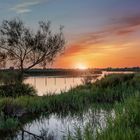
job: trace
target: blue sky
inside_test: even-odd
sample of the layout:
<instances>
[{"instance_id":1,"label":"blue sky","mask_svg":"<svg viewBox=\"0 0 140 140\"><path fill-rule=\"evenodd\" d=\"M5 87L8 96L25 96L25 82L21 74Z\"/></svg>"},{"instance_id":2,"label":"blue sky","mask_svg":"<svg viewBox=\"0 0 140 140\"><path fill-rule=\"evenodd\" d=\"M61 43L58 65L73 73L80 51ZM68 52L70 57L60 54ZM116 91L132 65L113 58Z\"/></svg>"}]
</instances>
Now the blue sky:
<instances>
[{"instance_id":1,"label":"blue sky","mask_svg":"<svg viewBox=\"0 0 140 140\"><path fill-rule=\"evenodd\" d=\"M59 25L64 25L64 31L68 44L73 43L77 44L80 39L92 33L102 32L108 32L108 34L114 32L112 29L107 29L113 26L113 28L123 28L123 26L127 27L126 31L117 31L120 33L133 33L127 29L130 28L134 25L139 25L140 11L140 0L0 0L0 23L4 19L10 19L16 17L21 17L24 21L35 29L38 21L43 20L50 20L54 29L55 30L59 28ZM139 34L139 27L132 32L136 32L128 36L123 37L123 40L126 40L136 38ZM108 39L114 42L117 40L113 38ZM91 36L90 40L92 43L94 39ZM76 50L77 51L82 49L79 46ZM116 41L121 41L122 37L120 38ZM69 51L68 58L69 56L71 51ZM77 54L72 54L75 55Z\"/></svg>"},{"instance_id":2,"label":"blue sky","mask_svg":"<svg viewBox=\"0 0 140 140\"><path fill-rule=\"evenodd\" d=\"M46 19L51 20L54 25L58 26L61 24L65 26L66 31L70 32L74 32L75 31L77 33L92 30L90 29L95 30L99 28L113 18L116 17L116 18L124 15L135 14L139 12L140 6L140 1L138 0L86 0L1 0L0 3L0 15L1 19L0 20L7 18L9 18L19 16L21 17L30 24L34 24L40 20L44 20Z\"/></svg>"},{"instance_id":3,"label":"blue sky","mask_svg":"<svg viewBox=\"0 0 140 140\"><path fill-rule=\"evenodd\" d=\"M28 23L34 26L39 20L43 20L47 19L52 21L53 24L57 26L61 25L65 25L66 32L74 34L76 33L77 34L90 31L92 30L96 30L101 27L105 24L107 24L108 20L111 20L111 18L123 16L131 14L135 14L139 12L140 6L140 1L138 0L86 0L1 0L0 3L0 15L1 19L0 20L2 20L6 18L10 18L19 16L23 18Z\"/></svg>"}]
</instances>

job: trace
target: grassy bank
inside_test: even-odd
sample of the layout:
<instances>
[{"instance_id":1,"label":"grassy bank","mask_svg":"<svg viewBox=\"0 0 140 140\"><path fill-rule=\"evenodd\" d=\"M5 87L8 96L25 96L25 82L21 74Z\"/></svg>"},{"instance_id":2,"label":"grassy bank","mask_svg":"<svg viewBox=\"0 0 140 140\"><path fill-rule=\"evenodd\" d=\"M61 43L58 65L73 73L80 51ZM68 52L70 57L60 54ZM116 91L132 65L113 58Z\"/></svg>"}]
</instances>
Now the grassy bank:
<instances>
[{"instance_id":1,"label":"grassy bank","mask_svg":"<svg viewBox=\"0 0 140 140\"><path fill-rule=\"evenodd\" d=\"M76 128L74 133L69 133L67 139L70 140L139 140L140 138L140 93L136 92L132 97L125 100L124 103L117 103L114 107L115 113L115 117L110 115L110 116L108 119L106 126L106 128L97 129L95 134L95 130L94 132L92 131L96 129L90 123L90 122L83 128Z\"/></svg>"},{"instance_id":2,"label":"grassy bank","mask_svg":"<svg viewBox=\"0 0 140 140\"><path fill-rule=\"evenodd\" d=\"M121 105L117 105L116 110L116 115L115 119L111 118L109 120L107 128L100 133L97 137L97 140L107 140L111 139L116 140L120 139L127 140L139 140L140 138L140 93L136 93L136 95L126 100L124 104L120 106Z\"/></svg>"},{"instance_id":3,"label":"grassy bank","mask_svg":"<svg viewBox=\"0 0 140 140\"><path fill-rule=\"evenodd\" d=\"M111 104L122 103L134 95L135 92L139 93L140 89L140 75L136 74L132 74L124 75L118 74L116 75L110 75L98 81L94 84L88 84L83 86L79 86L73 89L72 89L65 93L61 93L60 95L55 95L39 97L37 96L32 97L30 96L23 96L15 98L0 98L0 102L1 118L2 122L0 126L0 131L4 131L17 129L17 126L21 127L20 126L20 118L24 116L23 115L27 114L29 115L45 113L50 114L48 113L60 112L64 113L67 112L78 111L83 110L86 106L87 108L94 103L99 104Z\"/></svg>"}]
</instances>

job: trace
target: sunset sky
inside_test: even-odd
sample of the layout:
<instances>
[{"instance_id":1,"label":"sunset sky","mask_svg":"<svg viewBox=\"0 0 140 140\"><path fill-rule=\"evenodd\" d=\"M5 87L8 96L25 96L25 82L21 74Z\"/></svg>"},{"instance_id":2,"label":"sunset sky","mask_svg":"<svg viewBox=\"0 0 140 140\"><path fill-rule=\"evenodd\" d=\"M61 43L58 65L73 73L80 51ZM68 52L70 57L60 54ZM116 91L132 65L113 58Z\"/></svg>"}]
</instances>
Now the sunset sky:
<instances>
[{"instance_id":1,"label":"sunset sky","mask_svg":"<svg viewBox=\"0 0 140 140\"><path fill-rule=\"evenodd\" d=\"M0 0L0 22L4 19L10 19L16 17L20 17L29 25L35 30L38 21L43 20L49 20L52 22L52 26L55 32L59 29L59 25L64 25L64 33L66 40L66 49L63 55L58 57L52 67L63 68L91 68L100 67L98 68L107 67L125 67L140 66L140 0Z\"/></svg>"}]
</instances>

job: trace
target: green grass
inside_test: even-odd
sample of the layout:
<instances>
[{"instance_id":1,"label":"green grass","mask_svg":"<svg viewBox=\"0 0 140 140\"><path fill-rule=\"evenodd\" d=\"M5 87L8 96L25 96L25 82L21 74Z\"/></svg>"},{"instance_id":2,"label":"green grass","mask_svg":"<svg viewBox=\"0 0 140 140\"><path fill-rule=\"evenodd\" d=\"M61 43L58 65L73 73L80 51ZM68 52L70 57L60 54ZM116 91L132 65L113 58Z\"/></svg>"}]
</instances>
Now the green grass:
<instances>
[{"instance_id":1,"label":"green grass","mask_svg":"<svg viewBox=\"0 0 140 140\"><path fill-rule=\"evenodd\" d=\"M17 129L16 128L19 123L17 119L15 118L7 118L5 121L4 117L1 117L0 120L0 131L2 128L3 132L5 129L7 131L8 129L8 131L13 129Z\"/></svg>"},{"instance_id":2,"label":"green grass","mask_svg":"<svg viewBox=\"0 0 140 140\"><path fill-rule=\"evenodd\" d=\"M116 115L115 119L111 118L110 119L108 123L108 127L103 131L101 132L97 138L97 139L101 140L108 139L116 140L120 139L127 140L139 140L140 138L140 93L137 93L136 96L132 97L125 101L124 105L121 107L121 111L118 111L116 110L117 115Z\"/></svg>"},{"instance_id":3,"label":"green grass","mask_svg":"<svg viewBox=\"0 0 140 140\"><path fill-rule=\"evenodd\" d=\"M75 133L73 134L69 132L69 133L67 137L68 140L139 140L140 138L140 93L137 93L130 98L126 99L124 103L119 103L115 105L115 114L116 114L115 118L111 116L108 119L107 123L107 127L104 129L96 130L96 133L92 131L95 129L89 122L86 126L85 125L83 132L80 128L76 128L75 131Z\"/></svg>"}]
</instances>

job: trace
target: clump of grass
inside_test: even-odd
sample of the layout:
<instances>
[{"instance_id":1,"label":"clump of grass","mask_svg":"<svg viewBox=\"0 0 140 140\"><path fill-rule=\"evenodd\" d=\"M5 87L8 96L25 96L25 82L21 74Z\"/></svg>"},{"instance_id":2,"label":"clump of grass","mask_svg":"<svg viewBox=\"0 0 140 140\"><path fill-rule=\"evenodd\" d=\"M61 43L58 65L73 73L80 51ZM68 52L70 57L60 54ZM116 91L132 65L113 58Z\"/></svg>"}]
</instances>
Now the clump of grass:
<instances>
[{"instance_id":1,"label":"clump of grass","mask_svg":"<svg viewBox=\"0 0 140 140\"><path fill-rule=\"evenodd\" d=\"M7 140L7 137L10 137L12 140L12 136L14 133L15 132L19 129L20 129L20 123L18 119L16 118L11 118L13 117L4 118L6 117L1 114L0 119L0 139L5 140Z\"/></svg>"},{"instance_id":2,"label":"clump of grass","mask_svg":"<svg viewBox=\"0 0 140 140\"><path fill-rule=\"evenodd\" d=\"M79 127L75 127L75 130L73 134L72 135L70 131L68 132L68 136L65 138L68 140L94 140L95 139L94 130L90 123L87 123L87 124L84 129Z\"/></svg>"},{"instance_id":3,"label":"clump of grass","mask_svg":"<svg viewBox=\"0 0 140 140\"><path fill-rule=\"evenodd\" d=\"M14 118L6 118L5 120L5 116L1 115L0 120L0 133L1 131L5 132L3 131L8 131L17 129L17 128L19 124L19 123L18 119Z\"/></svg>"}]
</instances>

